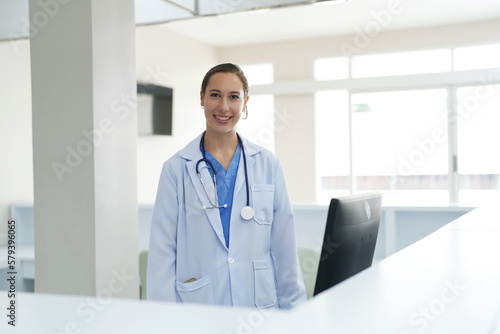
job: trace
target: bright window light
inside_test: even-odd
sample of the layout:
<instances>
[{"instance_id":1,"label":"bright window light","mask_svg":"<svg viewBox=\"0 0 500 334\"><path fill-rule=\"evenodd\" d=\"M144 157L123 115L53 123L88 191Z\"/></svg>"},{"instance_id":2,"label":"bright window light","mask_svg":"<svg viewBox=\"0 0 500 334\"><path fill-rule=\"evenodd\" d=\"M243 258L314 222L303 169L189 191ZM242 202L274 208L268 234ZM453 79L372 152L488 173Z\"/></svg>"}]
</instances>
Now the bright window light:
<instances>
[{"instance_id":1,"label":"bright window light","mask_svg":"<svg viewBox=\"0 0 500 334\"><path fill-rule=\"evenodd\" d=\"M427 73L446 72L451 70L451 49L438 49L436 50L429 50L373 55L355 56L352 59L352 75L354 78L391 76L417 74Z\"/></svg>"},{"instance_id":2,"label":"bright window light","mask_svg":"<svg viewBox=\"0 0 500 334\"><path fill-rule=\"evenodd\" d=\"M500 142L500 134L498 130L498 124L500 124L500 85L486 85L482 86L462 87L457 89L457 104L458 154L459 158L458 165L459 174L500 174L500 156L493 152L498 152L498 145Z\"/></svg>"},{"instance_id":3,"label":"bright window light","mask_svg":"<svg viewBox=\"0 0 500 334\"><path fill-rule=\"evenodd\" d=\"M351 95L353 173L356 178L356 190L360 191L383 190L384 205L433 205L446 204L448 200L448 178L447 97L447 89L436 89L360 93Z\"/></svg>"},{"instance_id":4,"label":"bright window light","mask_svg":"<svg viewBox=\"0 0 500 334\"><path fill-rule=\"evenodd\" d=\"M274 95L251 95L248 102L248 119L239 121L238 126L238 131L249 140L274 152L275 148L275 130L274 123L275 119L274 104Z\"/></svg>"},{"instance_id":5,"label":"bright window light","mask_svg":"<svg viewBox=\"0 0 500 334\"><path fill-rule=\"evenodd\" d=\"M316 194L316 201L320 204L328 204L332 197L348 195L350 191L349 160L349 95L347 90L333 90L329 91L319 91L315 93L315 116L316 168L317 181Z\"/></svg>"},{"instance_id":6,"label":"bright window light","mask_svg":"<svg viewBox=\"0 0 500 334\"><path fill-rule=\"evenodd\" d=\"M353 94L351 99L352 105L353 151L353 167L355 175L365 176L398 175L405 176L428 175L442 175L448 172L447 118L447 91L443 89L426 89L424 90L394 91Z\"/></svg>"},{"instance_id":7,"label":"bright window light","mask_svg":"<svg viewBox=\"0 0 500 334\"><path fill-rule=\"evenodd\" d=\"M272 63L263 63L259 64L242 65L241 68L245 74L251 88L254 85L259 85L272 84L274 81L274 67Z\"/></svg>"},{"instance_id":8,"label":"bright window light","mask_svg":"<svg viewBox=\"0 0 500 334\"><path fill-rule=\"evenodd\" d=\"M326 58L316 59L314 62L314 76L315 80L330 80L347 79L349 74L349 61L347 57L333 57L331 58Z\"/></svg>"},{"instance_id":9,"label":"bright window light","mask_svg":"<svg viewBox=\"0 0 500 334\"><path fill-rule=\"evenodd\" d=\"M490 68L500 67L500 44L495 44L491 45L486 45L467 47L462 47L454 49L454 69L459 71L462 70L468 70Z\"/></svg>"},{"instance_id":10,"label":"bright window light","mask_svg":"<svg viewBox=\"0 0 500 334\"><path fill-rule=\"evenodd\" d=\"M349 124L348 101L348 92L344 90L320 91L315 93L315 123L317 171L319 176L344 176L349 175Z\"/></svg>"},{"instance_id":11,"label":"bright window light","mask_svg":"<svg viewBox=\"0 0 500 334\"><path fill-rule=\"evenodd\" d=\"M500 198L500 158L497 153L500 136L496 128L500 121L500 85L484 85L482 86L461 87L457 89L457 129L459 188L458 200L461 205L474 206L492 204L497 205Z\"/></svg>"}]
</instances>

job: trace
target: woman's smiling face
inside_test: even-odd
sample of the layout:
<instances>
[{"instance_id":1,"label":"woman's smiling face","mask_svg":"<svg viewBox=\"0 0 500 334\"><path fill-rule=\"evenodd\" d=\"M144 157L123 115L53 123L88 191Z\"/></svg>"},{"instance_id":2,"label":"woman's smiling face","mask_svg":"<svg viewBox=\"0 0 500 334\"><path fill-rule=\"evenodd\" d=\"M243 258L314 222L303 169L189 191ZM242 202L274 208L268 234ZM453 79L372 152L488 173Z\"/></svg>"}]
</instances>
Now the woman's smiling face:
<instances>
[{"instance_id":1,"label":"woman's smiling face","mask_svg":"<svg viewBox=\"0 0 500 334\"><path fill-rule=\"evenodd\" d=\"M235 74L223 72L219 72L212 75L209 80L205 92L200 92L201 104L204 108L207 125L207 131L213 131L219 134L223 134L229 132L234 131L237 124L241 117L242 112L248 100L248 96L245 96L242 80Z\"/></svg>"}]
</instances>

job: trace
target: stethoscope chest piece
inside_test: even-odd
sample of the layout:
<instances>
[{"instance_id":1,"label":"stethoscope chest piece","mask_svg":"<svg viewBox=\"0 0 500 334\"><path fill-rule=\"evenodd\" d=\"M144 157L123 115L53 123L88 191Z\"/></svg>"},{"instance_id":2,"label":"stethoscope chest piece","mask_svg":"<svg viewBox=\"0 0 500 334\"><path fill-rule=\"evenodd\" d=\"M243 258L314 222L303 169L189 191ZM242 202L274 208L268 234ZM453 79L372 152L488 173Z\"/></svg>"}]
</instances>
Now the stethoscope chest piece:
<instances>
[{"instance_id":1,"label":"stethoscope chest piece","mask_svg":"<svg viewBox=\"0 0 500 334\"><path fill-rule=\"evenodd\" d=\"M210 207L206 206L201 207L204 209L227 208L227 204L220 206L218 205L217 190L215 170L213 166L210 161L206 159L206 156L204 146L204 139L205 133L203 133L200 143L200 147L202 152L202 159L199 160L196 165L196 172L199 178L205 192L211 205ZM239 135L236 134L241 147L241 153L243 157L244 169L245 173L246 193L246 206L242 208L241 213L241 217L245 220L251 220L254 216L254 211L252 207L250 207L249 194L248 173L245 153L242 141ZM213 177L215 197L215 201L212 201L205 186L200 172L204 168L211 169L213 173ZM200 169L199 166L200 162L205 162L207 166Z\"/></svg>"},{"instance_id":2,"label":"stethoscope chest piece","mask_svg":"<svg viewBox=\"0 0 500 334\"><path fill-rule=\"evenodd\" d=\"M249 220L253 218L254 216L254 212L253 208L249 206L244 206L241 211L241 215L244 220Z\"/></svg>"}]
</instances>

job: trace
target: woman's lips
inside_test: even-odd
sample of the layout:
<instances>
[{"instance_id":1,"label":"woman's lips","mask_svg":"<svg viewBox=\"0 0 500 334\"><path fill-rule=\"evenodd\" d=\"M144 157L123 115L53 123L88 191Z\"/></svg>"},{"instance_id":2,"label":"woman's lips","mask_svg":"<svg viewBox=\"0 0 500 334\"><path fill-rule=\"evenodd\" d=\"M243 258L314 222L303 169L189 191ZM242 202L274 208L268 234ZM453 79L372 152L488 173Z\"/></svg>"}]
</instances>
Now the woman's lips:
<instances>
[{"instance_id":1,"label":"woman's lips","mask_svg":"<svg viewBox=\"0 0 500 334\"><path fill-rule=\"evenodd\" d=\"M228 116L214 115L214 118L220 123L225 123L229 122L229 121L232 117L233 116Z\"/></svg>"}]
</instances>

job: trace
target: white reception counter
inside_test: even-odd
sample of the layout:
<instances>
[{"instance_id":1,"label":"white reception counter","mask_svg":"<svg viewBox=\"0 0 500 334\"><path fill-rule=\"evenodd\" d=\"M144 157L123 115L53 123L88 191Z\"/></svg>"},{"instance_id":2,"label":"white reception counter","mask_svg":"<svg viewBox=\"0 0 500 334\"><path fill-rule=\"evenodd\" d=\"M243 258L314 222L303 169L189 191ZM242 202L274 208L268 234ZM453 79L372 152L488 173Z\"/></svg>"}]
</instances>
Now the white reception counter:
<instances>
[{"instance_id":1,"label":"white reception counter","mask_svg":"<svg viewBox=\"0 0 500 334\"><path fill-rule=\"evenodd\" d=\"M347 333L362 334L373 333L394 334L434 333L500 334L500 214L493 209L480 208L470 212L423 239L320 295L292 311L276 311L269 313L251 309L233 309L192 305L178 305L108 298L104 295L99 298L91 297L49 295L25 293L18 295L16 328L8 325L7 294L3 291L1 297L4 313L0 326L2 333L183 333L256 334L263 333Z\"/></svg>"}]
</instances>

